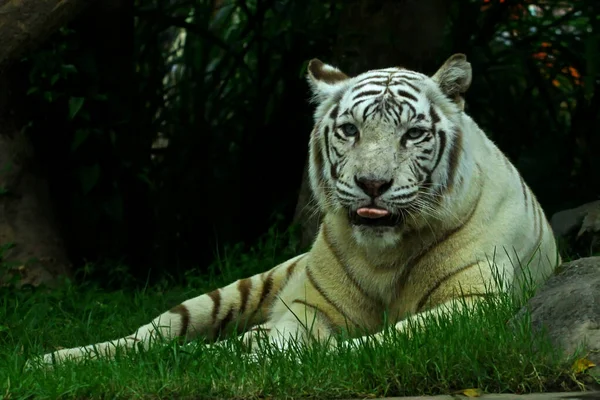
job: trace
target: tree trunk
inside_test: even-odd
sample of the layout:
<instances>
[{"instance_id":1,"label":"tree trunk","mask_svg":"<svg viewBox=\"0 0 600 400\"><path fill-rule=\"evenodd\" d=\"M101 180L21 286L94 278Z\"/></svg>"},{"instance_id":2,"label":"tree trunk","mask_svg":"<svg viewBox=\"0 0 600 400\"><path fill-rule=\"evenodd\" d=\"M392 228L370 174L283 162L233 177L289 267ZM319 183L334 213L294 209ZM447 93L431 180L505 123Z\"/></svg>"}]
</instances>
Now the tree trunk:
<instances>
[{"instance_id":1,"label":"tree trunk","mask_svg":"<svg viewBox=\"0 0 600 400\"><path fill-rule=\"evenodd\" d=\"M85 7L91 4L96 0L9 0L0 6L0 66L4 66L20 57L41 43L56 30L70 21Z\"/></svg>"},{"instance_id":2,"label":"tree trunk","mask_svg":"<svg viewBox=\"0 0 600 400\"><path fill-rule=\"evenodd\" d=\"M70 275L70 267L63 242L57 226L49 197L48 185L40 167L36 162L31 143L24 133L23 125L18 117L19 106L23 106L21 96L24 88L11 88L11 64L33 49L60 27L75 17L80 11L94 0L9 0L0 5L0 258L4 267L0 272L0 282L5 282L16 274L20 279L19 284L38 285L42 283L52 285L60 275Z\"/></svg>"},{"instance_id":3,"label":"tree trunk","mask_svg":"<svg viewBox=\"0 0 600 400\"><path fill-rule=\"evenodd\" d=\"M400 66L428 73L434 72L439 51L444 40L444 29L448 18L450 2L446 0L353 0L345 4L340 21L337 43L333 52L333 59L324 61L340 67L343 71L352 76L370 69ZM308 247L313 240L318 230L320 215L314 211L312 195L308 180L308 160L304 169L304 173L294 219L294 223L301 225L301 247Z\"/></svg>"}]
</instances>

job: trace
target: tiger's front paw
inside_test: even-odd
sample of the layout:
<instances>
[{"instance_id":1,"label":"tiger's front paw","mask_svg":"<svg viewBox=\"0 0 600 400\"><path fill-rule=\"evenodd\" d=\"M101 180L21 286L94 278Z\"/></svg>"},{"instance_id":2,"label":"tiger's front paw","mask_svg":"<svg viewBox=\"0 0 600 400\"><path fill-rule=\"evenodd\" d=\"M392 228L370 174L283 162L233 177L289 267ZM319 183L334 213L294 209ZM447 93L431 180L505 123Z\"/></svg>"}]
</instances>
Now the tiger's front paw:
<instances>
[{"instance_id":1,"label":"tiger's front paw","mask_svg":"<svg viewBox=\"0 0 600 400\"><path fill-rule=\"evenodd\" d=\"M60 365L67 361L70 362L80 362L86 359L92 359L98 356L92 351L88 351L77 348L72 348L70 349L63 349L48 353L41 356L35 357L27 361L24 367L29 370L36 368L51 368L55 366Z\"/></svg>"},{"instance_id":2,"label":"tiger's front paw","mask_svg":"<svg viewBox=\"0 0 600 400\"><path fill-rule=\"evenodd\" d=\"M26 361L25 366L25 370L42 369L48 369L53 367L64 362L67 358L64 350L57 350L59 351L43 354L45 355L33 357Z\"/></svg>"}]
</instances>

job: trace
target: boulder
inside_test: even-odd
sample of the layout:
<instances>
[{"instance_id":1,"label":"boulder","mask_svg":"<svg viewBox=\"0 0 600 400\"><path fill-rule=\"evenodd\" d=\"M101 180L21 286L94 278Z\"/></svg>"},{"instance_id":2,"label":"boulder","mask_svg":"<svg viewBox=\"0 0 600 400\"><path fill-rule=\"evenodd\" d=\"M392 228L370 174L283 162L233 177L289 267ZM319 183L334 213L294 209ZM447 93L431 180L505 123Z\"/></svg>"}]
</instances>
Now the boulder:
<instances>
[{"instance_id":1,"label":"boulder","mask_svg":"<svg viewBox=\"0 0 600 400\"><path fill-rule=\"evenodd\" d=\"M585 204L576 208L566 210L555 213L551 218L550 223L557 238L567 247L566 251L570 254L577 254L580 256L587 256L600 253L600 200Z\"/></svg>"},{"instance_id":2,"label":"boulder","mask_svg":"<svg viewBox=\"0 0 600 400\"><path fill-rule=\"evenodd\" d=\"M589 257L566 263L560 266L555 274L546 282L517 314L515 318L522 317L526 310L530 311L532 325L534 330L545 329L550 339L556 346L560 346L568 357L577 350L579 345L584 345L584 353L580 354L597 365L589 371L594 375L598 375L600 368L600 257Z\"/></svg>"}]
</instances>

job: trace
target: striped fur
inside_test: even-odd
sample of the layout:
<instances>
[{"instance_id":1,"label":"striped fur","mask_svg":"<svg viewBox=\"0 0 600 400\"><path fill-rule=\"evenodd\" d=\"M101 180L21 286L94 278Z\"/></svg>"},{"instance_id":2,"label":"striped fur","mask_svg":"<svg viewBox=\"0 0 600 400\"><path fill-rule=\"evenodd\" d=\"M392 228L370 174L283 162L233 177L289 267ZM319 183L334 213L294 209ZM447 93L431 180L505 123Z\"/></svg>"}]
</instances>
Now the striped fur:
<instances>
[{"instance_id":1,"label":"striped fur","mask_svg":"<svg viewBox=\"0 0 600 400\"><path fill-rule=\"evenodd\" d=\"M267 271L189 300L164 313L128 337L93 345L104 356L112 356L116 345L127 349L138 343L145 347L156 337L193 339L197 335L213 340L237 327L250 346L255 344L254 333L263 331L273 343L284 349L293 340L324 339L342 330L356 337L363 333L379 338L385 314L402 331L409 319L420 321L419 316L444 312L452 301L462 298L461 304L472 304L489 292L509 291L523 281L521 262L527 262L534 282L542 282L560 261L552 232L540 205L513 165L463 110L463 95L471 83L471 68L464 55L454 55L431 77L401 68L375 70L350 78L337 69L314 59L309 65L308 79L316 101L315 124L310 141L310 182L324 219L311 250ZM44 356L46 362L84 356L93 346L61 350ZM492 259L506 284L500 288L493 276Z\"/></svg>"}]
</instances>

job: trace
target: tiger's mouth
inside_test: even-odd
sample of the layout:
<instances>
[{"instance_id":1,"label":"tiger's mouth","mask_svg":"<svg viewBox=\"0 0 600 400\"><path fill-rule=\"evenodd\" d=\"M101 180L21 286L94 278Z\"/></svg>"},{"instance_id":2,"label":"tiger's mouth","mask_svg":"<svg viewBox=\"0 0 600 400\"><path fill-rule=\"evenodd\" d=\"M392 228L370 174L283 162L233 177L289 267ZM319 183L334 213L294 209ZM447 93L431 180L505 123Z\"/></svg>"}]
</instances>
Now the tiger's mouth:
<instances>
[{"instance_id":1,"label":"tiger's mouth","mask_svg":"<svg viewBox=\"0 0 600 400\"><path fill-rule=\"evenodd\" d=\"M351 225L373 227L394 227L402 224L404 221L402 214L398 214L392 213L385 209L371 206L369 207L362 207L354 211L349 212Z\"/></svg>"}]
</instances>

